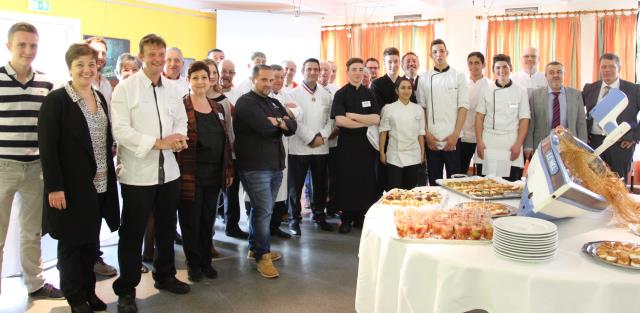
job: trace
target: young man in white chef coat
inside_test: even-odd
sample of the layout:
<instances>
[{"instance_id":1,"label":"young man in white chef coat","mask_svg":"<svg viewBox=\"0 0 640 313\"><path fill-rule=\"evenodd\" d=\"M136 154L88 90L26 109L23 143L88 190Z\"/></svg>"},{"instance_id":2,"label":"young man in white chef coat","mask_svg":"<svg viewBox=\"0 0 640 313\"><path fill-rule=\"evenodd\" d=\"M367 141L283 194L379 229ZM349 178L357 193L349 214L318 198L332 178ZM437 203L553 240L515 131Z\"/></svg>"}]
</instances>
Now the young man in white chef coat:
<instances>
[{"instance_id":1,"label":"young man in white chef coat","mask_svg":"<svg viewBox=\"0 0 640 313\"><path fill-rule=\"evenodd\" d=\"M447 177L460 173L461 142L460 136L469 106L466 77L463 73L450 67L447 62L448 52L445 42L440 39L436 39L431 42L430 54L435 63L434 68L421 75L417 87L418 102L426 111L426 150L429 185L436 185L436 180L443 178L443 167L446 167Z\"/></svg>"},{"instance_id":2,"label":"young man in white chef coat","mask_svg":"<svg viewBox=\"0 0 640 313\"><path fill-rule=\"evenodd\" d=\"M482 74L486 65L485 56L480 52L475 51L470 53L467 58L467 63L470 74L468 81L469 108L462 131L461 144L461 173L467 173L476 150L475 121L475 111L479 101L480 97L484 92L493 82Z\"/></svg>"},{"instance_id":3,"label":"young man in white chef coat","mask_svg":"<svg viewBox=\"0 0 640 313\"><path fill-rule=\"evenodd\" d=\"M512 82L510 75L512 67L510 57L503 54L499 54L493 57L493 71L497 79L482 95L476 109L476 119L475 123L477 146L477 155L481 164L477 167L481 175L491 175L501 177L511 181L519 180L522 176L524 164L523 151L523 144L527 134L530 115L530 111L526 89Z\"/></svg>"}]
</instances>

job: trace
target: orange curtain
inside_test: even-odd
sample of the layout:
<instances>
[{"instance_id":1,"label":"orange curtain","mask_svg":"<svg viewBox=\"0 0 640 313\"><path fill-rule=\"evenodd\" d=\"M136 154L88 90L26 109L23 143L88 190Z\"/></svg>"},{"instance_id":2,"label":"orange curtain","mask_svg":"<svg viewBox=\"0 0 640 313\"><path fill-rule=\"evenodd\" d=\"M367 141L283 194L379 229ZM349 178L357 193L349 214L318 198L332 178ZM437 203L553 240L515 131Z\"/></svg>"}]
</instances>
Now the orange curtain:
<instances>
[{"instance_id":1,"label":"orange curtain","mask_svg":"<svg viewBox=\"0 0 640 313\"><path fill-rule=\"evenodd\" d=\"M351 56L352 48L352 41L348 30L345 29L341 30L326 30L321 32L321 52L320 56L322 60L330 60L336 63L338 67L338 70L336 74L336 80L339 85L347 81L346 72L340 70Z\"/></svg>"},{"instance_id":2,"label":"orange curtain","mask_svg":"<svg viewBox=\"0 0 640 313\"><path fill-rule=\"evenodd\" d=\"M636 58L637 14L632 15L608 15L601 17L596 17L596 24L594 52L595 51L593 77L594 81L600 79L599 74L599 59L602 54L607 53L613 53L619 56L621 65L620 77L626 81L636 82Z\"/></svg>"},{"instance_id":3,"label":"orange curtain","mask_svg":"<svg viewBox=\"0 0 640 313\"><path fill-rule=\"evenodd\" d=\"M537 19L497 20L490 21L488 26L486 58L487 62L487 76L493 77L492 57L500 53L510 55L515 72L521 69L522 50L527 47L536 47L539 52L539 62L538 71L544 71L544 66L551 61L558 61L564 64L567 72L565 76L565 85L580 89L579 73L580 67L579 59L580 41L580 22L579 17L568 17L564 18L541 18Z\"/></svg>"},{"instance_id":4,"label":"orange curtain","mask_svg":"<svg viewBox=\"0 0 640 313\"><path fill-rule=\"evenodd\" d=\"M344 66L350 57L359 57L365 60L371 56L381 61L381 70L379 75L383 75L382 53L386 47L395 47L399 49L401 56L410 51L416 53L419 57L420 63L420 71L424 71L433 64L428 53L430 43L435 37L433 24L425 25L406 25L402 26L382 25L375 25L364 29L360 26L347 30L322 30L321 58L338 63L338 71L336 79L339 86L347 82ZM351 37L347 37L350 32Z\"/></svg>"}]
</instances>

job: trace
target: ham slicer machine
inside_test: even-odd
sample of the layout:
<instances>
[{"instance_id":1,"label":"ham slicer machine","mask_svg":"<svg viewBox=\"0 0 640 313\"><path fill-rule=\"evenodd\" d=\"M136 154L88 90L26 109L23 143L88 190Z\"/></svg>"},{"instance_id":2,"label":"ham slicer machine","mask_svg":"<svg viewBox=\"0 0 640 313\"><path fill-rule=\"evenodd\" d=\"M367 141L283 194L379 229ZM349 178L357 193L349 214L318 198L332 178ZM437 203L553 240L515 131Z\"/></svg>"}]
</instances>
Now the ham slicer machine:
<instances>
[{"instance_id":1,"label":"ham slicer machine","mask_svg":"<svg viewBox=\"0 0 640 313\"><path fill-rule=\"evenodd\" d=\"M520 211L519 215L536 217L550 220L580 216L586 212L599 212L607 209L607 202L604 197L583 187L577 179L572 178L561 158L559 147L559 136L552 131L538 146L531 160L527 171L526 182L519 207ZM615 118L627 107L628 100L625 94L617 89L611 89L609 93L599 102L589 114L602 128L606 136L602 145L595 151L585 143L574 137L572 138L579 147L598 156L617 141L630 130L630 125L625 122L618 125ZM598 157L595 162L605 162ZM564 136L571 136L568 132Z\"/></svg>"}]
</instances>

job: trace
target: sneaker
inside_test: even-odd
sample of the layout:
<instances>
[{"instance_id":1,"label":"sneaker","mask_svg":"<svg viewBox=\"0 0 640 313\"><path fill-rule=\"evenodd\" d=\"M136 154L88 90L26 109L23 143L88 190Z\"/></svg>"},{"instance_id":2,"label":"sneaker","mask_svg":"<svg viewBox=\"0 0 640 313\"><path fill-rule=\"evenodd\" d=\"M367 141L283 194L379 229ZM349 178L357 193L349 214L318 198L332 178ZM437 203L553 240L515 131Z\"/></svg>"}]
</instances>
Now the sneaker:
<instances>
[{"instance_id":1,"label":"sneaker","mask_svg":"<svg viewBox=\"0 0 640 313\"><path fill-rule=\"evenodd\" d=\"M263 256L269 256L269 258L273 261L277 261L281 259L282 257L282 255L280 253L276 252L271 252L267 253ZM249 251L246 259L255 260L255 254L253 251Z\"/></svg>"},{"instance_id":2,"label":"sneaker","mask_svg":"<svg viewBox=\"0 0 640 313\"><path fill-rule=\"evenodd\" d=\"M51 299L60 300L65 299L64 295L62 293L59 289L48 283L45 283L41 288L29 294L29 296L33 299L48 299L53 300Z\"/></svg>"},{"instance_id":3,"label":"sneaker","mask_svg":"<svg viewBox=\"0 0 640 313\"><path fill-rule=\"evenodd\" d=\"M190 290L190 286L184 282L180 281L173 276L163 282L158 282L157 280L154 284L154 287L160 290L166 290L172 293L177 294L187 294Z\"/></svg>"},{"instance_id":4,"label":"sneaker","mask_svg":"<svg viewBox=\"0 0 640 313\"><path fill-rule=\"evenodd\" d=\"M94 293L88 297L88 301L87 301L92 311L106 311L107 309L107 305Z\"/></svg>"},{"instance_id":5,"label":"sneaker","mask_svg":"<svg viewBox=\"0 0 640 313\"><path fill-rule=\"evenodd\" d=\"M137 313L138 311L135 299L132 295L120 295L118 298L117 306L118 310L118 313Z\"/></svg>"},{"instance_id":6,"label":"sneaker","mask_svg":"<svg viewBox=\"0 0 640 313\"><path fill-rule=\"evenodd\" d=\"M98 257L96 262L94 265L94 272L99 275L104 276L110 277L112 276L116 276L118 272L117 271L114 267L110 265L105 263L102 257Z\"/></svg>"},{"instance_id":7,"label":"sneaker","mask_svg":"<svg viewBox=\"0 0 640 313\"><path fill-rule=\"evenodd\" d=\"M301 236L301 231L299 222L296 220L292 220L294 221L289 222L289 229L292 235Z\"/></svg>"},{"instance_id":8,"label":"sneaker","mask_svg":"<svg viewBox=\"0 0 640 313\"><path fill-rule=\"evenodd\" d=\"M274 266L270 257L262 257L258 263L257 261L257 270L263 277L268 278L276 278L280 275L276 267Z\"/></svg>"},{"instance_id":9,"label":"sneaker","mask_svg":"<svg viewBox=\"0 0 640 313\"><path fill-rule=\"evenodd\" d=\"M216 270L210 265L206 266L203 266L201 270L205 277L210 278L208 279L213 279L217 278L218 274Z\"/></svg>"}]
</instances>

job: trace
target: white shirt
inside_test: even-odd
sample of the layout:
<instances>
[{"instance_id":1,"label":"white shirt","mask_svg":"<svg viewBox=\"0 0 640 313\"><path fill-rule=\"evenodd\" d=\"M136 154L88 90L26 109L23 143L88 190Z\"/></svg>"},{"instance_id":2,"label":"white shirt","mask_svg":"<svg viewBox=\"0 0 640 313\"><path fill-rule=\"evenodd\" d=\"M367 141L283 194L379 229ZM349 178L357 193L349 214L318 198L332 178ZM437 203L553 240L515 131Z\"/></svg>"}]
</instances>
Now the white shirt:
<instances>
[{"instance_id":1,"label":"white shirt","mask_svg":"<svg viewBox=\"0 0 640 313\"><path fill-rule=\"evenodd\" d=\"M477 113L485 114L483 126L484 130L492 130L496 132L503 133L518 132L519 124L520 119L530 119L530 110L527 92L524 88L516 84L510 86L505 88L498 87L494 81L484 92L479 100L476 110Z\"/></svg>"},{"instance_id":2,"label":"white shirt","mask_svg":"<svg viewBox=\"0 0 640 313\"><path fill-rule=\"evenodd\" d=\"M422 107L426 108L427 130L430 133L436 138L438 149L442 150L447 142L442 141L454 131L459 107L469 109L469 102L466 79L463 73L449 67L448 70L441 72L433 69L421 75L418 84L418 102Z\"/></svg>"},{"instance_id":3,"label":"white shirt","mask_svg":"<svg viewBox=\"0 0 640 313\"><path fill-rule=\"evenodd\" d=\"M462 129L462 142L471 143L476 143L475 126L476 108L478 104L480 97L484 92L493 82L487 78L483 76L482 78L475 82L470 79L468 81L469 109L466 116L465 122Z\"/></svg>"},{"instance_id":4,"label":"white shirt","mask_svg":"<svg viewBox=\"0 0 640 313\"><path fill-rule=\"evenodd\" d=\"M418 136L427 134L424 127L425 123L424 111L421 106L411 102L406 105L399 100L398 101L385 105L381 112L381 119L379 129L380 133L388 131L388 143L386 155L388 163L400 167L405 167L421 163L422 157L418 140Z\"/></svg>"},{"instance_id":5,"label":"white shirt","mask_svg":"<svg viewBox=\"0 0 640 313\"><path fill-rule=\"evenodd\" d=\"M94 83L92 84L94 88L100 91L104 97L107 103L107 106L110 107L113 89L109 81L109 80L106 79L104 75L101 75L101 79L97 85Z\"/></svg>"},{"instance_id":6,"label":"white shirt","mask_svg":"<svg viewBox=\"0 0 640 313\"><path fill-rule=\"evenodd\" d=\"M236 88L240 92L240 96L252 90L253 84L250 78L246 78L240 82Z\"/></svg>"},{"instance_id":7,"label":"white shirt","mask_svg":"<svg viewBox=\"0 0 640 313\"><path fill-rule=\"evenodd\" d=\"M157 185L159 181L158 177L159 167L159 156L160 150L153 150L155 140L176 133L187 136L187 118L180 89L175 83L161 76L161 86L153 87L151 81L142 70L117 84L113 94L112 103L112 120L113 134L119 146L118 157L123 167L119 174L119 181L124 184L143 186ZM172 150L162 150L164 161L165 183L177 179L180 175L179 168ZM160 131L159 114L163 132Z\"/></svg>"},{"instance_id":8,"label":"white shirt","mask_svg":"<svg viewBox=\"0 0 640 313\"><path fill-rule=\"evenodd\" d=\"M531 77L528 73L522 70L511 75L511 80L516 84L526 89L536 89L542 87L547 87L548 83L545 76L543 72L536 71Z\"/></svg>"},{"instance_id":9,"label":"white shirt","mask_svg":"<svg viewBox=\"0 0 640 313\"><path fill-rule=\"evenodd\" d=\"M596 104L600 102L604 96L606 91L606 86L610 86L608 87L613 88L619 89L620 87L620 80L619 78L610 85L607 85L603 80L602 82L599 95ZM601 135L605 135L603 130L598 124L595 120L590 131L591 134Z\"/></svg>"},{"instance_id":10,"label":"white shirt","mask_svg":"<svg viewBox=\"0 0 640 313\"><path fill-rule=\"evenodd\" d=\"M333 129L335 122L330 118L330 114L332 102L332 95L324 88L317 83L316 90L313 95L307 91L302 83L291 92L291 97L304 113L302 118L297 120L298 126L295 135L289 137L289 154L296 155L323 155L329 153L329 146L327 140ZM308 145L315 137L318 133L324 138L325 142L321 146L313 148Z\"/></svg>"},{"instance_id":11,"label":"white shirt","mask_svg":"<svg viewBox=\"0 0 640 313\"><path fill-rule=\"evenodd\" d=\"M333 99L333 97L339 88L334 84L328 84L327 86L323 86L323 88L325 88L331 95ZM338 137L337 135L335 138L331 139L328 140L330 149L331 148L335 148L337 147ZM317 84L320 86L322 86L323 85ZM330 87L333 85L334 88ZM335 125L335 121L334 119L334 123Z\"/></svg>"},{"instance_id":12,"label":"white shirt","mask_svg":"<svg viewBox=\"0 0 640 313\"><path fill-rule=\"evenodd\" d=\"M241 93L241 92L238 88L232 87L228 92L224 92L224 94L229 100L232 105L235 106L236 103L240 96L241 96L245 93Z\"/></svg>"},{"instance_id":13,"label":"white shirt","mask_svg":"<svg viewBox=\"0 0 640 313\"><path fill-rule=\"evenodd\" d=\"M189 83L185 77L181 76L180 77L180 78L176 80L170 80L173 82L179 87L180 93L183 96L187 94L189 94L190 88Z\"/></svg>"},{"instance_id":14,"label":"white shirt","mask_svg":"<svg viewBox=\"0 0 640 313\"><path fill-rule=\"evenodd\" d=\"M276 202L283 201L287 200L288 184L288 180L287 175L288 171L286 168L288 165L288 158L285 158L285 169L282 171L283 175L282 182L279 188L276 198ZM272 91L269 96L269 97L277 99L284 107L286 103L294 102L291 97L285 89L283 88L276 94ZM282 138L284 149L285 155L287 155L289 150L289 146L288 144L289 138L284 136ZM296 119L300 118L303 111L299 108L290 109L294 115ZM244 197L248 200L248 194Z\"/></svg>"}]
</instances>

